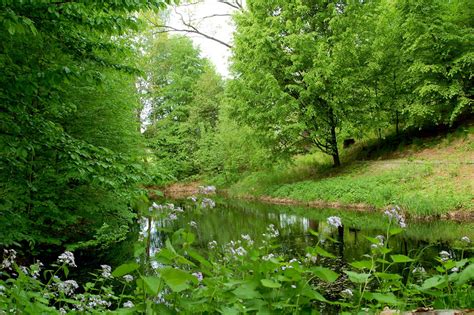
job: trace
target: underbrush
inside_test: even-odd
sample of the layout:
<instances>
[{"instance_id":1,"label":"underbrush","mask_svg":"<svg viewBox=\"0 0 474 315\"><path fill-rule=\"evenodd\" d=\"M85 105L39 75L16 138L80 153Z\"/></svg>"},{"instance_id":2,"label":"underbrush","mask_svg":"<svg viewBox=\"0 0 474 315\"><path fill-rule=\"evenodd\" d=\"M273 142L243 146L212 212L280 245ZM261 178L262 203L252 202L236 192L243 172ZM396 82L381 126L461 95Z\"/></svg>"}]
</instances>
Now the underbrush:
<instances>
[{"instance_id":1,"label":"underbrush","mask_svg":"<svg viewBox=\"0 0 474 315\"><path fill-rule=\"evenodd\" d=\"M474 300L472 285L474 277L474 259L465 256L472 252L472 242L466 235L456 242L453 248L447 248L430 261L424 255L425 247L408 256L392 253L393 236L404 233L405 219L396 207L385 212L388 225L384 234L366 238L371 244L361 259L347 264L338 255L323 248L323 241L333 243L336 253L339 240L321 237L317 232L309 230L315 242L300 256L288 255L276 240L280 232L272 225L268 226L261 241L255 241L248 235L236 235L234 240L222 245L212 240L206 248L198 248L197 239L200 226L192 221L188 227L172 232L156 225L153 234L150 223L154 220L174 220L184 211L198 211L203 207L214 207L213 200L195 200L195 207L183 210L170 204L162 205L153 204L143 215L143 224L149 227L142 240L143 247L159 231L163 238L163 246L152 253L147 245L146 256L141 254L145 249L135 251L136 257L112 270L111 266L103 265L90 282L80 283L68 278L70 268L77 268L73 253L67 252L60 255L56 264L47 269L39 262L27 267L17 265L14 250L6 250L1 267L0 288L0 309L13 313L30 314L71 314L96 313L121 314L192 314L215 313L230 314L251 313L313 314L326 313L355 314L375 313L386 307L404 311L420 306L440 308L471 308ZM328 227L335 230L341 229L344 222L338 216L327 217Z\"/></svg>"}]
</instances>

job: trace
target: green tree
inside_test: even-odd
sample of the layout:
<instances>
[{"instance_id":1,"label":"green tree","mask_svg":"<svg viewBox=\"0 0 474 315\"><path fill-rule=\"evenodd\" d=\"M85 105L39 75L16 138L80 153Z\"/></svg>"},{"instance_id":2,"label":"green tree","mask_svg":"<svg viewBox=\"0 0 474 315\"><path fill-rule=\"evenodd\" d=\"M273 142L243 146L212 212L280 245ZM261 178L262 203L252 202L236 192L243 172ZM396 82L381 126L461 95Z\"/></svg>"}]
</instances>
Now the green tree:
<instances>
[{"instance_id":1,"label":"green tree","mask_svg":"<svg viewBox=\"0 0 474 315\"><path fill-rule=\"evenodd\" d=\"M335 166L340 165L337 133L351 117L358 113L364 94L361 87L356 84L361 80L354 80L361 65L357 36L347 31L348 21L356 22L354 11L349 6L338 1L261 1L255 0L248 3L249 10L236 18L237 26L235 42L233 71L236 79L230 83L230 91L235 99L234 108L237 117L261 130L278 151L291 151L295 149L295 145L303 139L312 143L321 151L332 156Z\"/></svg>"},{"instance_id":2,"label":"green tree","mask_svg":"<svg viewBox=\"0 0 474 315\"><path fill-rule=\"evenodd\" d=\"M473 72L474 32L472 14L474 10L474 4L470 1L461 0L457 1L448 1L400 0L397 5L402 21L400 27L403 31L403 44L401 48L401 53L406 56L409 63L407 80L414 97L409 106L410 124L418 126L435 123L447 123L451 124L460 116L465 113L472 114L472 99L473 89L472 80Z\"/></svg>"},{"instance_id":3,"label":"green tree","mask_svg":"<svg viewBox=\"0 0 474 315\"><path fill-rule=\"evenodd\" d=\"M220 100L223 89L223 84L220 78L207 60L199 56L200 52L193 45L191 40L182 36L170 36L163 35L150 39L150 45L147 52L148 56L146 65L148 86L148 98L151 109L150 114L150 124L144 133L149 140L149 145L155 157L155 162L161 165L177 178L183 178L199 173L204 161L197 161L195 155L199 149L199 142L201 138L208 138L214 131L217 124Z\"/></svg>"},{"instance_id":4,"label":"green tree","mask_svg":"<svg viewBox=\"0 0 474 315\"><path fill-rule=\"evenodd\" d=\"M0 226L2 230L0 244L7 245L23 241L56 245L89 241L95 237L97 242L109 233L107 241L114 241L124 236L132 216L130 203L140 177L138 149L134 143L139 137L136 118L137 98L133 98L135 69L132 56L137 53L130 36L133 30L138 30L140 22L134 13L140 10L163 8L164 1L97 1L93 2L47 1L3 1L0 5L0 151Z\"/></svg>"}]
</instances>

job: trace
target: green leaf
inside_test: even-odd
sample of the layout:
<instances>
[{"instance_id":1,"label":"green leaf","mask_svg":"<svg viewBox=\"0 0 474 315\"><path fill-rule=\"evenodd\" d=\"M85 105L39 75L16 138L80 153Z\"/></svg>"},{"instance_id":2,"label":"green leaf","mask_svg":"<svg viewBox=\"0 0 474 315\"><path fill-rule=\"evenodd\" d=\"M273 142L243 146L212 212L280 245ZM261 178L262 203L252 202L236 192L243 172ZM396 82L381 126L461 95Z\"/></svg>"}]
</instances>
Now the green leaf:
<instances>
[{"instance_id":1,"label":"green leaf","mask_svg":"<svg viewBox=\"0 0 474 315\"><path fill-rule=\"evenodd\" d=\"M327 302L327 299L322 295L318 292L312 289L310 286L306 285L303 289L302 288L301 295L323 302Z\"/></svg>"},{"instance_id":2,"label":"green leaf","mask_svg":"<svg viewBox=\"0 0 474 315\"><path fill-rule=\"evenodd\" d=\"M393 274L380 272L373 273L379 278L389 280L397 280L402 279L402 276L401 276L397 274Z\"/></svg>"},{"instance_id":3,"label":"green leaf","mask_svg":"<svg viewBox=\"0 0 474 315\"><path fill-rule=\"evenodd\" d=\"M310 271L312 273L319 278L327 282L333 283L332 282L336 281L339 276L339 274L330 269L322 267L313 267L315 268L311 268Z\"/></svg>"},{"instance_id":4,"label":"green leaf","mask_svg":"<svg viewBox=\"0 0 474 315\"><path fill-rule=\"evenodd\" d=\"M335 258L337 257L332 254L328 252L322 248L318 246L315 246L314 249L315 252L320 255L326 257L331 258Z\"/></svg>"},{"instance_id":5,"label":"green leaf","mask_svg":"<svg viewBox=\"0 0 474 315\"><path fill-rule=\"evenodd\" d=\"M169 267L165 267L160 270L161 277L165 280L166 284L175 292L180 292L189 288L190 288L188 282L192 282L196 284L199 282L196 277L182 270L174 268Z\"/></svg>"},{"instance_id":6,"label":"green leaf","mask_svg":"<svg viewBox=\"0 0 474 315\"><path fill-rule=\"evenodd\" d=\"M232 293L239 298L244 299L253 299L260 298L262 297L260 293L256 290L256 285L252 283L248 282L239 286L234 290L233 289Z\"/></svg>"},{"instance_id":7,"label":"green leaf","mask_svg":"<svg viewBox=\"0 0 474 315\"><path fill-rule=\"evenodd\" d=\"M432 277L425 280L421 287L424 290L439 286L445 283L446 281L445 277L444 277L440 275L436 275Z\"/></svg>"},{"instance_id":8,"label":"green leaf","mask_svg":"<svg viewBox=\"0 0 474 315\"><path fill-rule=\"evenodd\" d=\"M407 256L403 255L391 255L391 258L393 262L398 263L402 263L411 262L415 260Z\"/></svg>"},{"instance_id":9,"label":"green leaf","mask_svg":"<svg viewBox=\"0 0 474 315\"><path fill-rule=\"evenodd\" d=\"M400 303L397 299L393 293L372 293L372 297L379 302L387 304L395 305Z\"/></svg>"},{"instance_id":10,"label":"green leaf","mask_svg":"<svg viewBox=\"0 0 474 315\"><path fill-rule=\"evenodd\" d=\"M358 273L350 271L343 271L349 276L349 280L354 283L365 283L370 280L369 279L371 275L366 273Z\"/></svg>"},{"instance_id":11,"label":"green leaf","mask_svg":"<svg viewBox=\"0 0 474 315\"><path fill-rule=\"evenodd\" d=\"M373 264L371 260L365 260L361 261L356 261L352 263L349 264L355 268L360 269L371 269Z\"/></svg>"},{"instance_id":12,"label":"green leaf","mask_svg":"<svg viewBox=\"0 0 474 315\"><path fill-rule=\"evenodd\" d=\"M130 273L136 270L140 267L139 264L132 262L133 263L129 263L123 264L117 267L112 273L113 276L116 277L120 277Z\"/></svg>"},{"instance_id":13,"label":"green leaf","mask_svg":"<svg viewBox=\"0 0 474 315\"><path fill-rule=\"evenodd\" d=\"M143 283L147 292L151 294L156 295L162 290L162 282L161 278L153 276L141 276L140 279ZM137 287L141 287L140 286L137 280Z\"/></svg>"},{"instance_id":14,"label":"green leaf","mask_svg":"<svg viewBox=\"0 0 474 315\"><path fill-rule=\"evenodd\" d=\"M389 235L392 236L402 233L405 230L399 227L393 227L395 228L391 228L389 231Z\"/></svg>"},{"instance_id":15,"label":"green leaf","mask_svg":"<svg viewBox=\"0 0 474 315\"><path fill-rule=\"evenodd\" d=\"M281 286L281 284L277 282L275 282L269 279L261 279L260 281L264 287L273 288L280 288Z\"/></svg>"},{"instance_id":16,"label":"green leaf","mask_svg":"<svg viewBox=\"0 0 474 315\"><path fill-rule=\"evenodd\" d=\"M459 277L456 283L459 285L463 284L474 279L474 264L471 263L471 264L466 267L466 268L459 273Z\"/></svg>"}]
</instances>

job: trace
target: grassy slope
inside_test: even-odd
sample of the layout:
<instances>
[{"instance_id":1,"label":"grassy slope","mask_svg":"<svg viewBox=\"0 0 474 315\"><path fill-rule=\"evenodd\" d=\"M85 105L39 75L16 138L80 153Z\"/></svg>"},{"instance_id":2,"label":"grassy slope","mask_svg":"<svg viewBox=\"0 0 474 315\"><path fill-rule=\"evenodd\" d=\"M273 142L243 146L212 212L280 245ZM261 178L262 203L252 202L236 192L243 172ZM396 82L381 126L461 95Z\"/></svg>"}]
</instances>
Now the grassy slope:
<instances>
[{"instance_id":1,"label":"grassy slope","mask_svg":"<svg viewBox=\"0 0 474 315\"><path fill-rule=\"evenodd\" d=\"M228 192L234 196L268 196L303 201L317 200L347 204L363 203L380 209L392 204L400 205L410 215L419 216L443 214L455 210L474 211L474 126L460 127L454 132L434 137L412 139L410 144L386 141L383 146L367 143L360 143L342 153L344 164L340 169L330 168L330 160L318 154L297 157L293 166L280 167L268 172L252 173L231 187Z\"/></svg>"}]
</instances>

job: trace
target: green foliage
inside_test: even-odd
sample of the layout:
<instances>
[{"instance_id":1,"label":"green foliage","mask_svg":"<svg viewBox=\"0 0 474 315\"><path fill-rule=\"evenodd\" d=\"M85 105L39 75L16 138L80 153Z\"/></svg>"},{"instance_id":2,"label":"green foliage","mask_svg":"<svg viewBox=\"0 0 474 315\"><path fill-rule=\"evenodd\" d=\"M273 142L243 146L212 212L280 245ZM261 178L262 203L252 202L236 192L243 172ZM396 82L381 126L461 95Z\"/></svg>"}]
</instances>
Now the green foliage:
<instances>
[{"instance_id":1,"label":"green foliage","mask_svg":"<svg viewBox=\"0 0 474 315\"><path fill-rule=\"evenodd\" d=\"M87 242L95 237L97 243L109 243L122 239L133 216L128 203L137 192L136 185L142 179L141 149L137 144L140 140L137 112L140 108L134 85L136 70L134 56L137 51L131 40L134 31L140 28L141 22L133 15L136 11L163 8L164 1L103 1L93 2L3 1L0 5L0 117L2 123L0 127L0 226L2 230L0 244L5 245L21 242L61 245L66 243ZM117 233L110 234L105 230L113 230Z\"/></svg>"},{"instance_id":2,"label":"green foliage","mask_svg":"<svg viewBox=\"0 0 474 315\"><path fill-rule=\"evenodd\" d=\"M26 268L16 266L14 252L6 251L2 266L6 280L0 280L0 306L5 309L31 314L40 309L46 314L58 314L61 307L67 313L79 310L97 313L123 314L140 312L155 314L182 312L187 313L227 313L258 312L291 314L321 312L339 313L344 312L356 313L362 311L376 313L388 305L393 309L405 310L415 308L421 305L445 309L472 307L473 259L464 257L464 252L473 250L469 238L463 237L460 241L460 247L441 252L434 260L422 259L424 249L409 256L391 254L393 245L392 234L401 229L393 226L398 221L391 218L388 223L385 236L370 237L371 247L365 251L364 260L355 261L349 265L339 265L335 255L320 249L321 241L317 232L311 231L316 238L314 244L307 248L304 256L298 257L287 254L275 240L279 233L273 225L268 226L261 241L254 240L245 234L224 245L210 241L208 249L199 248L194 243L197 238L194 234L183 229L166 233L165 246L153 255L142 256L144 264L141 268L135 261L121 265L112 272L109 266L103 265L92 281L82 284L83 293L78 293L78 284L73 280L64 281L59 276L68 276L70 268L75 267L73 254L66 252L59 257L55 270L44 272L44 276L40 276L42 265L38 263ZM154 204L150 209L147 220L166 217L177 209L171 205L162 206ZM337 270L321 266L324 259L332 259ZM158 263L162 264L157 268L148 268ZM328 221L328 228L337 228ZM12 276L11 271L17 272L18 276ZM327 242L339 243L329 238Z\"/></svg>"},{"instance_id":3,"label":"green foliage","mask_svg":"<svg viewBox=\"0 0 474 315\"><path fill-rule=\"evenodd\" d=\"M216 128L219 110L220 99L223 88L221 80L207 60L199 57L199 50L194 47L190 39L176 36L168 37L164 35L157 38L149 38L145 68L147 85L145 89L150 107L150 124L144 132L149 141L148 147L152 149L153 159L152 163L159 165L175 178L184 178L204 170L209 161L202 161L202 149L200 159L195 157L200 147L200 141L205 142L209 140L208 134Z\"/></svg>"}]
</instances>

